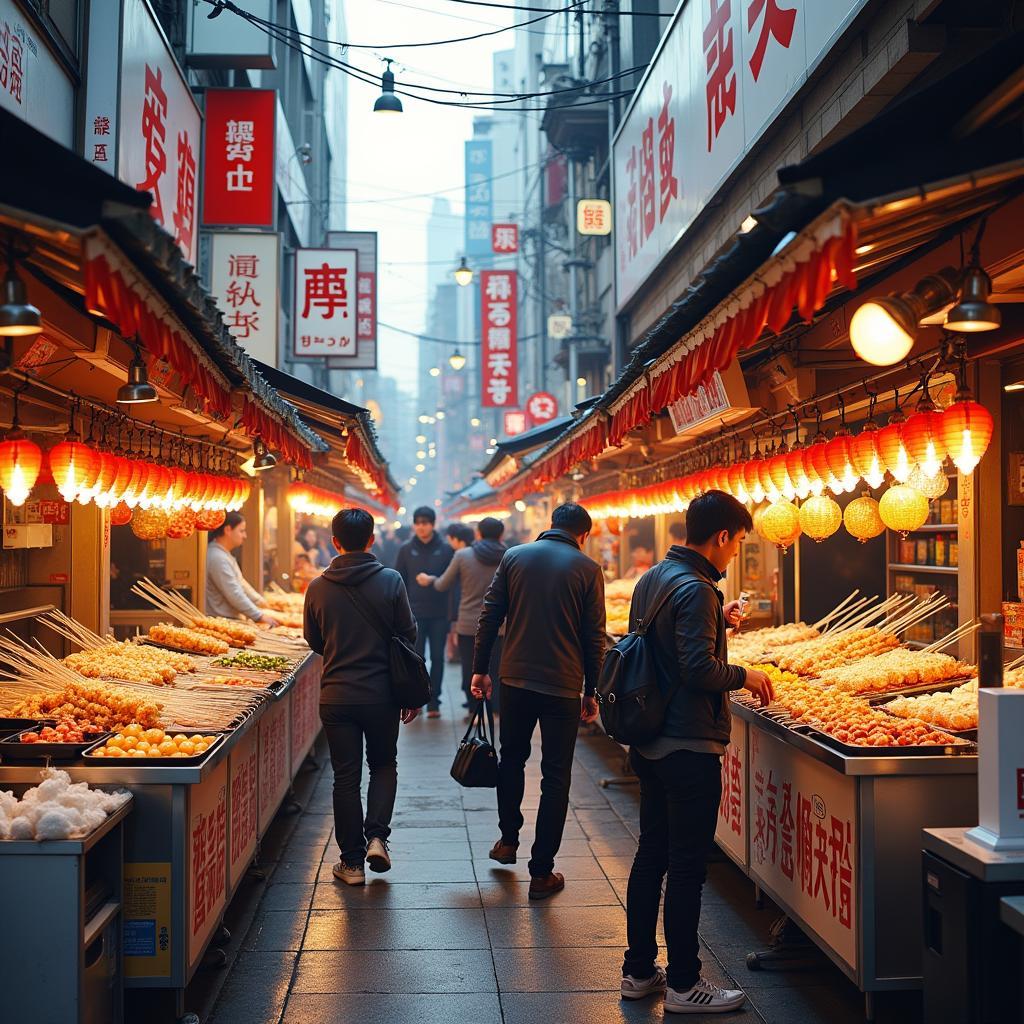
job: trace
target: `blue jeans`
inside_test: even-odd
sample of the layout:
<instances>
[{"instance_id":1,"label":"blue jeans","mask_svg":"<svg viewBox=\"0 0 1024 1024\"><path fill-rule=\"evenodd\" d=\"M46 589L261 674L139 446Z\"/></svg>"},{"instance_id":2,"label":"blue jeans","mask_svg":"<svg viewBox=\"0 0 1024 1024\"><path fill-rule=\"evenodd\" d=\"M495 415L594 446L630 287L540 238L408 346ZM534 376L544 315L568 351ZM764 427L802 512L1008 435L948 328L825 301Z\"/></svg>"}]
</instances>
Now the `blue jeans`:
<instances>
[{"instance_id":1,"label":"blue jeans","mask_svg":"<svg viewBox=\"0 0 1024 1024\"><path fill-rule=\"evenodd\" d=\"M440 703L446 653L446 646L449 624L447 617L417 618L417 635L416 648L421 657L426 658L426 649L429 641L430 652L429 669L431 695L427 710L438 710Z\"/></svg>"}]
</instances>

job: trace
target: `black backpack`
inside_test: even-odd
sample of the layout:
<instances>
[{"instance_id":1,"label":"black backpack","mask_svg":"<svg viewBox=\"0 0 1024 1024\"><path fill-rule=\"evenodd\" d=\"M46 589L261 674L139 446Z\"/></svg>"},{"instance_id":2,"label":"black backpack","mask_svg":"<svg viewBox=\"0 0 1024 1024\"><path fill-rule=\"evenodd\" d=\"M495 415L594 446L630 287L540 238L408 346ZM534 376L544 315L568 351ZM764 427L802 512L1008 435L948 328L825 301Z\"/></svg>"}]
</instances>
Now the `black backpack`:
<instances>
[{"instance_id":1,"label":"black backpack","mask_svg":"<svg viewBox=\"0 0 1024 1024\"><path fill-rule=\"evenodd\" d=\"M666 696L660 688L654 654L647 642L647 632L665 603L684 584L694 579L687 575L667 586L655 603L649 615L638 621L636 629L618 642L607 654L598 683L597 696L603 728L610 737L624 745L642 745L660 736L668 707L678 687L678 682Z\"/></svg>"}]
</instances>

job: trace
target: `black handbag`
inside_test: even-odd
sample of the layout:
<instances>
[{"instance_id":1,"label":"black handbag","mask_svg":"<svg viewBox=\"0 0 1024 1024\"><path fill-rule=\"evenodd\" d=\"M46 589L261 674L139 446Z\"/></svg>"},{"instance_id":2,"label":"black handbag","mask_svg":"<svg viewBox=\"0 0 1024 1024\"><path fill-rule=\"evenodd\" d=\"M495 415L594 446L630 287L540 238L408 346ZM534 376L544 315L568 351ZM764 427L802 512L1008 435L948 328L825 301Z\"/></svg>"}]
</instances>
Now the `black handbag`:
<instances>
[{"instance_id":1,"label":"black handbag","mask_svg":"<svg viewBox=\"0 0 1024 1024\"><path fill-rule=\"evenodd\" d=\"M496 788L497 782L498 756L492 741L494 737L493 713L489 702L484 698L479 703L456 753L450 774L453 779L465 788Z\"/></svg>"},{"instance_id":2,"label":"black handbag","mask_svg":"<svg viewBox=\"0 0 1024 1024\"><path fill-rule=\"evenodd\" d=\"M400 708L420 708L430 701L430 677L424 660L406 638L395 633L393 629L388 627L374 609L359 596L355 589L343 585L344 590L362 617L381 637L387 643L391 694L394 701Z\"/></svg>"}]
</instances>

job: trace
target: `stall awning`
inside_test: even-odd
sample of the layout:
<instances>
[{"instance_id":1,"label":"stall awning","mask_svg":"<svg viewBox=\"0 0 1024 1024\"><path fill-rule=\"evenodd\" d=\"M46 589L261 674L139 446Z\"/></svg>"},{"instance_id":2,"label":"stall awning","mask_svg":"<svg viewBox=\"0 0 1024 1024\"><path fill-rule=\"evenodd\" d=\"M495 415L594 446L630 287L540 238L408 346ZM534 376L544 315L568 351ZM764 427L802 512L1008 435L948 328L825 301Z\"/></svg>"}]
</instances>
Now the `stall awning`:
<instances>
[{"instance_id":1,"label":"stall awning","mask_svg":"<svg viewBox=\"0 0 1024 1024\"><path fill-rule=\"evenodd\" d=\"M482 471L483 478L493 487L499 486L514 475L523 465L527 464L531 454L542 448L561 435L569 424L575 420L573 416L564 416L541 425L514 437L500 441L492 458Z\"/></svg>"}]
</instances>

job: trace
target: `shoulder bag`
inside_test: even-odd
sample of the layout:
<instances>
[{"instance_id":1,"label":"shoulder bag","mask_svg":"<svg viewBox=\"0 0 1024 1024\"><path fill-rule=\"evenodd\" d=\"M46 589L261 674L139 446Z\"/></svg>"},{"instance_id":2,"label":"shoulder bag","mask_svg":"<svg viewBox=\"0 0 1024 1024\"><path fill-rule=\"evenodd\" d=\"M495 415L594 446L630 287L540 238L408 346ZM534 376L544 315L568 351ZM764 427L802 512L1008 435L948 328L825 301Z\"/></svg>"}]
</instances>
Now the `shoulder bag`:
<instances>
[{"instance_id":1,"label":"shoulder bag","mask_svg":"<svg viewBox=\"0 0 1024 1024\"><path fill-rule=\"evenodd\" d=\"M493 713L489 702L483 698L479 703L456 753L450 774L455 781L465 788L495 788L497 783L498 756L493 744L494 732Z\"/></svg>"}]
</instances>

